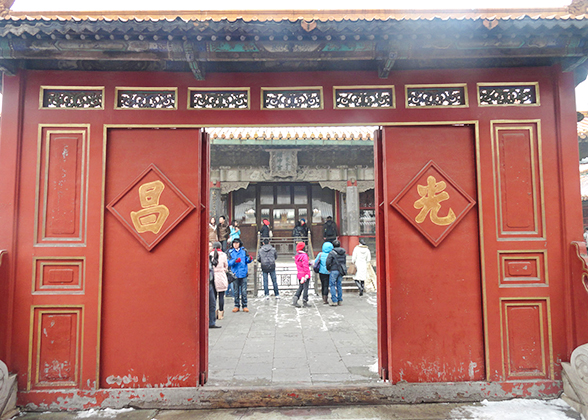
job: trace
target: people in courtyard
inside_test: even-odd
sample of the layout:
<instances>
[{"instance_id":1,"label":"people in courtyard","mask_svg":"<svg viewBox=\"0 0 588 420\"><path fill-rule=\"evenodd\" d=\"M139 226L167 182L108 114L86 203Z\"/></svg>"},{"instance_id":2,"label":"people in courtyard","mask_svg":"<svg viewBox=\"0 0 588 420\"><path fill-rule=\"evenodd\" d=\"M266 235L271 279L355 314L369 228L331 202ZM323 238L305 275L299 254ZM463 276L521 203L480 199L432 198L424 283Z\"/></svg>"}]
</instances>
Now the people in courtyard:
<instances>
[{"instance_id":1,"label":"people in courtyard","mask_svg":"<svg viewBox=\"0 0 588 420\"><path fill-rule=\"evenodd\" d=\"M308 227L304 218L301 218L296 224L292 232L292 237L296 239L300 239L307 243L308 235Z\"/></svg>"},{"instance_id":2,"label":"people in courtyard","mask_svg":"<svg viewBox=\"0 0 588 420\"><path fill-rule=\"evenodd\" d=\"M326 261L329 254L334 248L332 242L324 242L322 246L322 251L317 256L315 260L315 265L318 260L319 264L319 272L318 272L321 284L321 292L324 304L328 304L329 285L329 281L330 273L326 266Z\"/></svg>"},{"instance_id":3,"label":"people in courtyard","mask_svg":"<svg viewBox=\"0 0 588 420\"><path fill-rule=\"evenodd\" d=\"M216 303L215 278L214 273L214 263L212 257L210 253L214 251L213 244L209 241L209 303L209 328L222 328L216 325L216 317L215 315Z\"/></svg>"},{"instance_id":4,"label":"people in courtyard","mask_svg":"<svg viewBox=\"0 0 588 420\"><path fill-rule=\"evenodd\" d=\"M230 227L230 233L229 237L228 242L231 243L235 240L234 239L240 238L241 231L237 220L234 220L231 226Z\"/></svg>"},{"instance_id":5,"label":"people in courtyard","mask_svg":"<svg viewBox=\"0 0 588 420\"><path fill-rule=\"evenodd\" d=\"M332 216L328 216L326 221L323 227L323 234L324 240L333 243L333 241L337 239L338 233L337 226L335 222L333 220Z\"/></svg>"},{"instance_id":6,"label":"people in courtyard","mask_svg":"<svg viewBox=\"0 0 588 420\"><path fill-rule=\"evenodd\" d=\"M228 287L228 281L226 273L228 269L228 261L226 253L222 252L222 245L217 241L213 243L213 250L210 255L212 264L214 269L214 284L216 292L216 299L218 303L218 309L216 312L216 318L220 320L224 319L224 302L225 292Z\"/></svg>"},{"instance_id":7,"label":"people in courtyard","mask_svg":"<svg viewBox=\"0 0 588 420\"><path fill-rule=\"evenodd\" d=\"M296 251L295 260L297 271L297 275L299 286L293 298L293 304L296 308L301 306L297 302L302 294L303 299L303 306L308 308L308 291L310 280L310 272L309 259L307 254L304 250L305 246L305 242L298 242L296 246Z\"/></svg>"},{"instance_id":8,"label":"people in courtyard","mask_svg":"<svg viewBox=\"0 0 588 420\"><path fill-rule=\"evenodd\" d=\"M583 233L584 239L584 241L588 243L588 227L585 227L584 234Z\"/></svg>"},{"instance_id":9,"label":"people in courtyard","mask_svg":"<svg viewBox=\"0 0 588 420\"><path fill-rule=\"evenodd\" d=\"M218 241L217 228L216 223L216 219L213 217L211 217L209 223L209 228L208 226L209 232L208 236L209 238L209 242L213 243Z\"/></svg>"},{"instance_id":10,"label":"people in courtyard","mask_svg":"<svg viewBox=\"0 0 588 420\"><path fill-rule=\"evenodd\" d=\"M261 265L262 275L263 279L264 295L266 299L269 299L268 275L272 281L275 299L279 299L279 293L276 275L276 262L278 255L276 250L269 242L269 238L263 238L263 245L259 250L257 258Z\"/></svg>"},{"instance_id":11,"label":"people in courtyard","mask_svg":"<svg viewBox=\"0 0 588 420\"><path fill-rule=\"evenodd\" d=\"M262 226L259 232L260 232L260 236L262 240L265 238L270 238L271 236L270 224L268 219L263 219L262 224Z\"/></svg>"},{"instance_id":12,"label":"people in courtyard","mask_svg":"<svg viewBox=\"0 0 588 420\"><path fill-rule=\"evenodd\" d=\"M340 306L342 303L342 277L347 274L346 259L346 252L344 248L342 248L340 242L336 238L333 242L333 249L327 257L326 266L330 273L329 282L331 297L331 306Z\"/></svg>"},{"instance_id":13,"label":"people in courtyard","mask_svg":"<svg viewBox=\"0 0 588 420\"><path fill-rule=\"evenodd\" d=\"M370 251L365 242L364 238L360 238L359 241L360 243L354 249L352 253L352 261L356 268L356 272L354 276L354 280L358 288L359 292L359 296L363 296L365 288L365 282L368 277L368 266L371 260L371 255Z\"/></svg>"},{"instance_id":14,"label":"people in courtyard","mask_svg":"<svg viewBox=\"0 0 588 420\"><path fill-rule=\"evenodd\" d=\"M221 243L223 251L227 251L227 241L229 237L230 234L228 222L227 222L225 217L224 216L220 216L218 221L217 230L218 241Z\"/></svg>"},{"instance_id":15,"label":"people in courtyard","mask_svg":"<svg viewBox=\"0 0 588 420\"><path fill-rule=\"evenodd\" d=\"M234 307L233 312L239 312L240 308L242 308L244 312L249 312L247 305L247 286L248 264L252 261L246 248L242 244L241 240L237 238L232 242L232 247L229 251L229 256L230 258L228 262L229 267L235 275L237 279L233 282L234 286Z\"/></svg>"}]
</instances>

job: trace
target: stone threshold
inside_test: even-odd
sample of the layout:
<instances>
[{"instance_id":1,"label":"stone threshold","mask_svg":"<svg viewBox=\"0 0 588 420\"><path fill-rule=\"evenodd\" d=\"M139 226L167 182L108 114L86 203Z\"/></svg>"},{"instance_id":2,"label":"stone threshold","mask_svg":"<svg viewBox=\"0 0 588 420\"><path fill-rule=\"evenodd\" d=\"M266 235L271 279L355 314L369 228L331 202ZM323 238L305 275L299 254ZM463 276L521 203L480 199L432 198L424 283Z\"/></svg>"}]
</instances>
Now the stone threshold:
<instances>
[{"instance_id":1,"label":"stone threshold","mask_svg":"<svg viewBox=\"0 0 588 420\"><path fill-rule=\"evenodd\" d=\"M262 387L213 387L173 388L109 389L91 391L76 390L28 391L19 393L19 405L25 411L74 411L92 408L108 408L117 409L129 407L144 409L210 409L233 408L361 405L476 402L484 400L503 400L515 398L531 398L546 399L557 398L562 390L562 381L529 380L512 382L467 382L374 384L364 385L332 385L327 386L301 385Z\"/></svg>"}]
</instances>

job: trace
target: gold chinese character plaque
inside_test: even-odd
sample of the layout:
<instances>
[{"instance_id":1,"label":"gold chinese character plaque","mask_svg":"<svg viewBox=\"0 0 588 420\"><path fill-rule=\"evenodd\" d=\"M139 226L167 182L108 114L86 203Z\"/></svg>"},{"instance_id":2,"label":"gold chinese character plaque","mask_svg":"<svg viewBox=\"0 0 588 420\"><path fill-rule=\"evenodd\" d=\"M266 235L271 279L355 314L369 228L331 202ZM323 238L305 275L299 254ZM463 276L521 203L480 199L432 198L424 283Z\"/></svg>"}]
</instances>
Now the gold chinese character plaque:
<instances>
[{"instance_id":1,"label":"gold chinese character plaque","mask_svg":"<svg viewBox=\"0 0 588 420\"><path fill-rule=\"evenodd\" d=\"M149 252L162 240L196 207L153 163L142 173L122 192L106 206L114 216Z\"/></svg>"},{"instance_id":2,"label":"gold chinese character plaque","mask_svg":"<svg viewBox=\"0 0 588 420\"><path fill-rule=\"evenodd\" d=\"M425 166L407 185L390 204L397 210L434 246L438 246L451 231L475 204L474 200L433 161L429 161Z\"/></svg>"}]
</instances>

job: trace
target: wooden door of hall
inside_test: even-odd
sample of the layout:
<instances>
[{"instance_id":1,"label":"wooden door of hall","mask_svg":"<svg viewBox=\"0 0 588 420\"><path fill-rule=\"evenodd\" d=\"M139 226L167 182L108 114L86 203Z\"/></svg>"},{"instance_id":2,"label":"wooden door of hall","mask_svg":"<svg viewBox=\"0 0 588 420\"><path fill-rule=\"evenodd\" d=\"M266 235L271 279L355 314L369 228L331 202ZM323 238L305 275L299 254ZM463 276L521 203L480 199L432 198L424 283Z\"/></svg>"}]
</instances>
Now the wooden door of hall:
<instances>
[{"instance_id":1,"label":"wooden door of hall","mask_svg":"<svg viewBox=\"0 0 588 420\"><path fill-rule=\"evenodd\" d=\"M376 136L376 197L378 205L378 251L379 297L380 371L382 376L392 381L425 382L473 381L485 379L478 211L477 203L475 134L472 126L443 126L408 126L386 127Z\"/></svg>"},{"instance_id":2,"label":"wooden door of hall","mask_svg":"<svg viewBox=\"0 0 588 420\"><path fill-rule=\"evenodd\" d=\"M205 383L207 374L208 304L208 247L206 210L208 206L208 140L199 129L109 128L106 141L104 240L100 388L186 387Z\"/></svg>"}]
</instances>

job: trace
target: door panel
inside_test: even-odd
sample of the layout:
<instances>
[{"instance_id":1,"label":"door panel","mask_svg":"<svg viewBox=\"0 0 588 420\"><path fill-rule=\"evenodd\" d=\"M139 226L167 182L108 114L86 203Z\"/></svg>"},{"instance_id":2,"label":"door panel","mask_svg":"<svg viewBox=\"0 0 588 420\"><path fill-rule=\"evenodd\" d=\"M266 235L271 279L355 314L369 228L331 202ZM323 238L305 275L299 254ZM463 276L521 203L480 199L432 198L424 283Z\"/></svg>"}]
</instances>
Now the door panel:
<instances>
[{"instance_id":1,"label":"door panel","mask_svg":"<svg viewBox=\"0 0 588 420\"><path fill-rule=\"evenodd\" d=\"M384 242L386 294L388 349L388 367L391 381L426 382L468 381L484 379L484 360L478 215L475 203L477 199L474 132L472 127L426 126L422 127L388 127L384 129L382 142L376 139L378 160L381 159L382 173L378 172L378 179L383 176L383 186L378 182L377 199L384 217Z\"/></svg>"},{"instance_id":2,"label":"door panel","mask_svg":"<svg viewBox=\"0 0 588 420\"><path fill-rule=\"evenodd\" d=\"M195 386L204 380L205 357L206 327L206 299L197 297L207 295L200 282L207 250L202 233L207 222L205 212L209 188L202 181L203 155L207 150L198 129L113 129L108 132L106 155L106 172L104 234L101 363L100 386L104 388Z\"/></svg>"}]
</instances>

